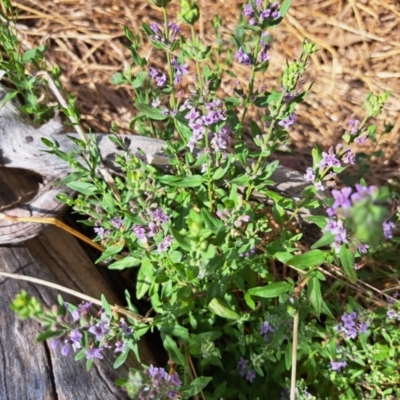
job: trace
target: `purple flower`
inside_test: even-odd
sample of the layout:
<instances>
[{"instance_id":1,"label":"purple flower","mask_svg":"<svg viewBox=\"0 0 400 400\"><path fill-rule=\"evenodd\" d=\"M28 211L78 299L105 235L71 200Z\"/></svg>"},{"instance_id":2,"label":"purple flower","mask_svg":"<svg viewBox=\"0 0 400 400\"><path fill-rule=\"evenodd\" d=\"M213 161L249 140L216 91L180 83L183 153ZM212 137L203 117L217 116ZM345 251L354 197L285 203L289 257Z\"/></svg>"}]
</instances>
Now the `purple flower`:
<instances>
[{"instance_id":1,"label":"purple flower","mask_svg":"<svg viewBox=\"0 0 400 400\"><path fill-rule=\"evenodd\" d=\"M271 14L271 11L268 7L267 9L263 11L260 15L261 19L266 19L270 18Z\"/></svg>"},{"instance_id":2,"label":"purple flower","mask_svg":"<svg viewBox=\"0 0 400 400\"><path fill-rule=\"evenodd\" d=\"M170 235L168 235L159 245L157 251L159 252L163 252L167 251L169 247L170 247L173 242L173 237Z\"/></svg>"},{"instance_id":3,"label":"purple flower","mask_svg":"<svg viewBox=\"0 0 400 400\"><path fill-rule=\"evenodd\" d=\"M157 108L161 103L160 99L157 96L157 98L153 100L151 104L153 106L151 107Z\"/></svg>"},{"instance_id":4,"label":"purple flower","mask_svg":"<svg viewBox=\"0 0 400 400\"><path fill-rule=\"evenodd\" d=\"M339 167L341 166L340 162L337 158L335 154L333 153L333 149L331 146L328 153L324 152L322 152L323 159L320 161L319 166L320 168L333 167Z\"/></svg>"},{"instance_id":5,"label":"purple flower","mask_svg":"<svg viewBox=\"0 0 400 400\"><path fill-rule=\"evenodd\" d=\"M155 22L154 22L150 24L150 28L156 33L159 31L159 27L157 23Z\"/></svg>"},{"instance_id":6,"label":"purple flower","mask_svg":"<svg viewBox=\"0 0 400 400\"><path fill-rule=\"evenodd\" d=\"M395 227L395 224L391 221L387 222L385 222L382 224L384 236L388 239L392 239L393 237L393 231Z\"/></svg>"},{"instance_id":7,"label":"purple flower","mask_svg":"<svg viewBox=\"0 0 400 400\"><path fill-rule=\"evenodd\" d=\"M360 323L358 327L359 331L359 333L366 333L369 327L369 325L365 322L361 322L363 323Z\"/></svg>"},{"instance_id":8,"label":"purple flower","mask_svg":"<svg viewBox=\"0 0 400 400\"><path fill-rule=\"evenodd\" d=\"M246 4L244 7L244 9L242 15L246 17L251 17L253 15L253 11L254 12L251 4Z\"/></svg>"},{"instance_id":9,"label":"purple flower","mask_svg":"<svg viewBox=\"0 0 400 400\"><path fill-rule=\"evenodd\" d=\"M124 352L125 349L127 345L128 344L121 340L120 340L115 343L115 348L114 353L120 352Z\"/></svg>"},{"instance_id":10,"label":"purple flower","mask_svg":"<svg viewBox=\"0 0 400 400\"><path fill-rule=\"evenodd\" d=\"M339 220L334 228L330 230L333 235L335 235L335 247L339 247L342 243L348 243L347 236L346 238L347 232L346 228L343 225L343 220Z\"/></svg>"},{"instance_id":11,"label":"purple flower","mask_svg":"<svg viewBox=\"0 0 400 400\"><path fill-rule=\"evenodd\" d=\"M376 186L365 187L357 183L356 185L355 183L356 192L351 195L351 199L353 203L369 198L374 191L378 190Z\"/></svg>"},{"instance_id":12,"label":"purple flower","mask_svg":"<svg viewBox=\"0 0 400 400\"><path fill-rule=\"evenodd\" d=\"M141 226L138 225L134 225L133 227L133 231L138 240L142 242L147 242L147 239L145 229Z\"/></svg>"},{"instance_id":13,"label":"purple flower","mask_svg":"<svg viewBox=\"0 0 400 400\"><path fill-rule=\"evenodd\" d=\"M351 134L355 135L358 131L358 127L360 123L360 121L356 119L350 119L348 122L348 126L349 124Z\"/></svg>"},{"instance_id":14,"label":"purple flower","mask_svg":"<svg viewBox=\"0 0 400 400\"><path fill-rule=\"evenodd\" d=\"M117 229L120 229L122 226L124 222L121 218L117 217L110 219L110 223Z\"/></svg>"},{"instance_id":15,"label":"purple flower","mask_svg":"<svg viewBox=\"0 0 400 400\"><path fill-rule=\"evenodd\" d=\"M71 341L74 342L80 342L83 336L81 332L77 329L75 329L71 331L69 335Z\"/></svg>"},{"instance_id":16,"label":"purple flower","mask_svg":"<svg viewBox=\"0 0 400 400\"><path fill-rule=\"evenodd\" d=\"M242 48L240 47L238 51L234 54L234 56L238 61L240 63L246 65L251 65L252 63L252 61L250 57L245 53L244 52Z\"/></svg>"},{"instance_id":17,"label":"purple flower","mask_svg":"<svg viewBox=\"0 0 400 400\"><path fill-rule=\"evenodd\" d=\"M101 322L97 324L92 326L88 329L89 332L95 335L95 340L98 341L99 341L106 335L110 332L110 330L106 328L104 323Z\"/></svg>"},{"instance_id":18,"label":"purple flower","mask_svg":"<svg viewBox=\"0 0 400 400\"><path fill-rule=\"evenodd\" d=\"M247 381L252 382L256 378L256 374L254 370L250 370L247 372L246 379Z\"/></svg>"},{"instance_id":19,"label":"purple flower","mask_svg":"<svg viewBox=\"0 0 400 400\"><path fill-rule=\"evenodd\" d=\"M278 122L278 125L283 127L287 130L288 128L294 124L297 118L297 116L295 113L291 113L287 118Z\"/></svg>"},{"instance_id":20,"label":"purple flower","mask_svg":"<svg viewBox=\"0 0 400 400\"><path fill-rule=\"evenodd\" d=\"M264 321L261 326L260 329L260 334L263 335L268 333L269 332L274 332L275 329L272 327L268 321Z\"/></svg>"},{"instance_id":21,"label":"purple flower","mask_svg":"<svg viewBox=\"0 0 400 400\"><path fill-rule=\"evenodd\" d=\"M243 377L245 376L247 367L249 362L250 361L246 359L242 357L241 357L237 364L237 369L239 370L239 374Z\"/></svg>"},{"instance_id":22,"label":"purple flower","mask_svg":"<svg viewBox=\"0 0 400 400\"><path fill-rule=\"evenodd\" d=\"M200 113L193 107L194 108L191 108L188 114L186 114L184 118L189 120L191 122L195 121L196 119L200 117Z\"/></svg>"},{"instance_id":23,"label":"purple flower","mask_svg":"<svg viewBox=\"0 0 400 400\"><path fill-rule=\"evenodd\" d=\"M103 239L104 237L104 228L102 227L95 227L94 229L95 233L99 236L100 239Z\"/></svg>"},{"instance_id":24,"label":"purple flower","mask_svg":"<svg viewBox=\"0 0 400 400\"><path fill-rule=\"evenodd\" d=\"M359 143L360 144L364 144L366 142L367 138L366 136L360 136L356 138L355 137L355 142Z\"/></svg>"},{"instance_id":25,"label":"purple flower","mask_svg":"<svg viewBox=\"0 0 400 400\"><path fill-rule=\"evenodd\" d=\"M325 189L323 184L321 183L323 182L315 182L315 185L314 185L316 189L316 190L320 191L324 191Z\"/></svg>"},{"instance_id":26,"label":"purple flower","mask_svg":"<svg viewBox=\"0 0 400 400\"><path fill-rule=\"evenodd\" d=\"M150 214L154 222L159 222L164 223L168 222L169 218L170 217L166 215L164 211L161 207L159 207L153 211L150 211Z\"/></svg>"},{"instance_id":27,"label":"purple flower","mask_svg":"<svg viewBox=\"0 0 400 400\"><path fill-rule=\"evenodd\" d=\"M158 87L162 87L166 82L167 79L165 74L161 73L155 78L155 79Z\"/></svg>"},{"instance_id":28,"label":"purple flower","mask_svg":"<svg viewBox=\"0 0 400 400\"><path fill-rule=\"evenodd\" d=\"M391 309L387 311L387 316L389 319L393 319L398 317L399 316L397 312L393 309Z\"/></svg>"},{"instance_id":29,"label":"purple flower","mask_svg":"<svg viewBox=\"0 0 400 400\"><path fill-rule=\"evenodd\" d=\"M64 343L61 348L61 355L65 357L67 357L70 353L72 347L70 342L69 340L65 340Z\"/></svg>"},{"instance_id":30,"label":"purple flower","mask_svg":"<svg viewBox=\"0 0 400 400\"><path fill-rule=\"evenodd\" d=\"M343 368L347 366L347 362L345 361L339 362L341 361L332 361L330 362L331 366L331 369L334 371L339 371Z\"/></svg>"},{"instance_id":31,"label":"purple flower","mask_svg":"<svg viewBox=\"0 0 400 400\"><path fill-rule=\"evenodd\" d=\"M79 305L78 306L79 312L80 310L81 315L86 315L89 311L93 304L91 301L87 301L89 302L83 302Z\"/></svg>"},{"instance_id":32,"label":"purple flower","mask_svg":"<svg viewBox=\"0 0 400 400\"><path fill-rule=\"evenodd\" d=\"M360 254L366 254L368 251L369 245L361 243L358 247L358 250Z\"/></svg>"},{"instance_id":33,"label":"purple flower","mask_svg":"<svg viewBox=\"0 0 400 400\"><path fill-rule=\"evenodd\" d=\"M335 200L334 204L332 206L333 209L336 209L340 207L344 209L347 209L351 207L351 203L349 197L352 191L353 190L349 187L345 187L340 190L336 190L334 189L332 190L332 194Z\"/></svg>"},{"instance_id":34,"label":"purple flower","mask_svg":"<svg viewBox=\"0 0 400 400\"><path fill-rule=\"evenodd\" d=\"M61 340L59 338L55 338L50 341L50 347L54 350L58 349L58 348L61 344Z\"/></svg>"},{"instance_id":35,"label":"purple flower","mask_svg":"<svg viewBox=\"0 0 400 400\"><path fill-rule=\"evenodd\" d=\"M122 329L125 335L128 336L132 334L133 333L133 329L126 323L124 318L120 318L119 323L118 321L118 326Z\"/></svg>"},{"instance_id":36,"label":"purple flower","mask_svg":"<svg viewBox=\"0 0 400 400\"><path fill-rule=\"evenodd\" d=\"M308 167L306 171L306 175L305 173L304 177L306 180L307 181L314 181L315 179L315 174L312 168L310 167Z\"/></svg>"},{"instance_id":37,"label":"purple flower","mask_svg":"<svg viewBox=\"0 0 400 400\"><path fill-rule=\"evenodd\" d=\"M88 350L86 355L86 359L102 359L104 358L102 354L103 348L101 347L97 348L92 348Z\"/></svg>"},{"instance_id":38,"label":"purple flower","mask_svg":"<svg viewBox=\"0 0 400 400\"><path fill-rule=\"evenodd\" d=\"M345 164L349 164L354 165L355 163L355 156L353 152L349 149L348 149L343 156L343 160Z\"/></svg>"}]
</instances>

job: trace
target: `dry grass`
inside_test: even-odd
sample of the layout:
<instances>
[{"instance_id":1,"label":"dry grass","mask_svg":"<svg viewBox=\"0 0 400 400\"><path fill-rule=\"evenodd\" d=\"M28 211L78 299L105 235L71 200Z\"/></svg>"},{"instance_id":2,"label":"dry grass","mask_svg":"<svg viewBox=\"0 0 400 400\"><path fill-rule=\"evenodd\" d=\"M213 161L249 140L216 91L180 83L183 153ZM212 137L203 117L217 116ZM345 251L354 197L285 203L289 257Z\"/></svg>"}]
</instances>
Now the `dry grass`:
<instances>
[{"instance_id":1,"label":"dry grass","mask_svg":"<svg viewBox=\"0 0 400 400\"><path fill-rule=\"evenodd\" d=\"M327 147L337 142L348 119L363 116L362 102L370 90L378 93L390 90L392 94L378 125L382 127L384 122L393 122L394 128L391 133L381 137L375 150L384 150L384 159L374 160L374 180L379 181L400 176L399 168L400 90L400 10L396 5L396 1L382 0L294 0L293 5L283 23L271 33L274 38L271 67L262 83L275 84L286 60L298 57L302 40L306 38L317 43L320 50L313 58L307 77L308 82L315 83L305 104L298 108L299 122L296 129L291 132L292 143L304 167L310 150L315 142ZM127 88L115 88L108 82L111 76L129 62L129 52L124 46L123 26L127 25L133 30L138 30L142 21L160 20L161 13L144 0L129 1L117 0L42 0L19 0L12 3L20 9L19 28L23 38L23 45L28 48L44 43L48 49L47 57L50 65L57 64L62 68L64 88L78 96L78 106L82 113L84 126L95 132L107 132L114 120L126 131L134 112L131 95ZM210 19L217 14L224 17L224 33L232 32L244 1L199 0L203 11L202 17L196 27L208 42L212 41ZM249 71L242 66L236 65L237 72L244 81ZM154 64L162 62L154 52L150 55ZM169 8L177 9L177 1L173 0ZM148 54L149 48L144 48L143 55Z\"/></svg>"}]
</instances>

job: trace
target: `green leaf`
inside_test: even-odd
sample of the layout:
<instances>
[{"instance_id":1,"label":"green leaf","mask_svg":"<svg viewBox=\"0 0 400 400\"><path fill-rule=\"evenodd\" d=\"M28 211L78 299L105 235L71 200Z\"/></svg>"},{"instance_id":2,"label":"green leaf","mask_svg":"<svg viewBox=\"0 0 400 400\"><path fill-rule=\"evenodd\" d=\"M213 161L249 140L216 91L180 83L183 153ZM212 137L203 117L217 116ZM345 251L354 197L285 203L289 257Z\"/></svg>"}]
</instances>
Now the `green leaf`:
<instances>
[{"instance_id":1,"label":"green leaf","mask_svg":"<svg viewBox=\"0 0 400 400\"><path fill-rule=\"evenodd\" d=\"M108 266L108 269L113 270L122 270L126 268L129 268L137 266L141 264L141 260L140 260L135 257L131 256L128 256L124 258L113 263Z\"/></svg>"},{"instance_id":2,"label":"green leaf","mask_svg":"<svg viewBox=\"0 0 400 400\"><path fill-rule=\"evenodd\" d=\"M150 105L143 103L134 103L134 107L149 118L155 120L164 120L169 117L167 116L169 115L163 115L161 109L157 108L154 108Z\"/></svg>"},{"instance_id":3,"label":"green leaf","mask_svg":"<svg viewBox=\"0 0 400 400\"><path fill-rule=\"evenodd\" d=\"M120 72L116 72L110 79L110 83L117 86L126 83L126 79L122 73Z\"/></svg>"},{"instance_id":4,"label":"green leaf","mask_svg":"<svg viewBox=\"0 0 400 400\"><path fill-rule=\"evenodd\" d=\"M241 176L235 178L230 181L231 184L235 184L239 186L248 186L249 184L249 177L245 175L241 175Z\"/></svg>"},{"instance_id":5,"label":"green leaf","mask_svg":"<svg viewBox=\"0 0 400 400\"><path fill-rule=\"evenodd\" d=\"M36 341L40 342L55 336L60 336L64 334L64 331L47 331L42 333L37 336Z\"/></svg>"},{"instance_id":6,"label":"green leaf","mask_svg":"<svg viewBox=\"0 0 400 400\"><path fill-rule=\"evenodd\" d=\"M96 261L95 263L98 263L103 261L117 254L123 249L124 245L122 243L121 245L113 246L108 247L103 253Z\"/></svg>"},{"instance_id":7,"label":"green leaf","mask_svg":"<svg viewBox=\"0 0 400 400\"><path fill-rule=\"evenodd\" d=\"M355 263L354 254L349 248L347 244L342 244L341 249L340 247L339 257L343 268L350 281L353 283L357 281L357 275L356 271L354 267Z\"/></svg>"},{"instance_id":8,"label":"green leaf","mask_svg":"<svg viewBox=\"0 0 400 400\"><path fill-rule=\"evenodd\" d=\"M101 295L101 299L102 307L104 310L106 315L110 318L112 314L112 310L106 298L102 293Z\"/></svg>"},{"instance_id":9,"label":"green leaf","mask_svg":"<svg viewBox=\"0 0 400 400\"><path fill-rule=\"evenodd\" d=\"M152 283L152 279L154 274L154 269L152 264L150 260L146 259L144 259L138 273L136 287L136 295L137 299L138 299L142 298L150 287Z\"/></svg>"},{"instance_id":10,"label":"green leaf","mask_svg":"<svg viewBox=\"0 0 400 400\"><path fill-rule=\"evenodd\" d=\"M311 246L311 249L315 249L329 245L334 242L335 238L335 235L328 231L316 242Z\"/></svg>"},{"instance_id":11,"label":"green leaf","mask_svg":"<svg viewBox=\"0 0 400 400\"><path fill-rule=\"evenodd\" d=\"M177 187L185 187L187 188L192 187L196 187L201 186L202 183L205 182L205 178L200 175L194 175L182 178L180 177L170 175L166 175L158 178L159 181L170 186Z\"/></svg>"},{"instance_id":12,"label":"green leaf","mask_svg":"<svg viewBox=\"0 0 400 400\"><path fill-rule=\"evenodd\" d=\"M145 81L148 74L146 71L140 71L132 82L132 87L136 89L142 86Z\"/></svg>"},{"instance_id":13,"label":"green leaf","mask_svg":"<svg viewBox=\"0 0 400 400\"><path fill-rule=\"evenodd\" d=\"M171 232L174 238L179 245L182 249L187 251L191 251L191 247L189 241L187 237L187 235L182 234L175 229L174 230L172 227Z\"/></svg>"},{"instance_id":14,"label":"green leaf","mask_svg":"<svg viewBox=\"0 0 400 400\"><path fill-rule=\"evenodd\" d=\"M291 6L292 0L284 0L279 10L280 14L280 17L283 18L286 14Z\"/></svg>"},{"instance_id":15,"label":"green leaf","mask_svg":"<svg viewBox=\"0 0 400 400\"><path fill-rule=\"evenodd\" d=\"M250 295L259 297L264 298L273 298L288 292L293 287L290 283L282 281L283 282L276 282L270 283L266 286L250 288L248 292Z\"/></svg>"},{"instance_id":16,"label":"green leaf","mask_svg":"<svg viewBox=\"0 0 400 400\"><path fill-rule=\"evenodd\" d=\"M312 250L308 252L294 257L287 262L287 264L296 268L300 268L301 269L307 267L311 268L311 267L320 265L324 262L327 256L326 252L319 250Z\"/></svg>"},{"instance_id":17,"label":"green leaf","mask_svg":"<svg viewBox=\"0 0 400 400\"><path fill-rule=\"evenodd\" d=\"M322 301L321 287L319 279L316 277L314 277L309 280L307 287L308 291L308 296L309 300L315 311L318 318L320 316L322 309Z\"/></svg>"},{"instance_id":18,"label":"green leaf","mask_svg":"<svg viewBox=\"0 0 400 400\"><path fill-rule=\"evenodd\" d=\"M308 216L304 218L304 219L313 223L317 225L320 229L324 229L326 227L327 223L327 218L324 216Z\"/></svg>"},{"instance_id":19,"label":"green leaf","mask_svg":"<svg viewBox=\"0 0 400 400\"><path fill-rule=\"evenodd\" d=\"M161 332L162 339L163 341L163 345L165 349L169 354L174 362L178 364L179 365L185 365L185 358L184 356L178 348L178 347L175 341L168 335L167 335L163 332Z\"/></svg>"},{"instance_id":20,"label":"green leaf","mask_svg":"<svg viewBox=\"0 0 400 400\"><path fill-rule=\"evenodd\" d=\"M240 318L240 315L236 312L231 309L226 301L221 299L215 298L214 297L208 305L208 309L209 307L210 311L223 318L236 320Z\"/></svg>"},{"instance_id":21,"label":"green leaf","mask_svg":"<svg viewBox=\"0 0 400 400\"><path fill-rule=\"evenodd\" d=\"M231 161L232 157L230 156L228 156L225 161L223 165L217 169L215 171L212 177L213 180L218 180L224 177L231 165Z\"/></svg>"},{"instance_id":22,"label":"green leaf","mask_svg":"<svg viewBox=\"0 0 400 400\"><path fill-rule=\"evenodd\" d=\"M116 369L120 367L120 366L124 364L129 354L129 353L128 349L125 349L124 351L120 353L118 357L116 359L113 365L113 368Z\"/></svg>"},{"instance_id":23,"label":"green leaf","mask_svg":"<svg viewBox=\"0 0 400 400\"><path fill-rule=\"evenodd\" d=\"M100 192L95 185L92 184L87 182L77 181L75 182L70 182L66 184L67 186L73 190L88 196L95 194L99 194Z\"/></svg>"},{"instance_id":24,"label":"green leaf","mask_svg":"<svg viewBox=\"0 0 400 400\"><path fill-rule=\"evenodd\" d=\"M190 385L182 387L180 390L185 396L185 398L193 397L197 394L211 382L213 378L211 377L206 377L202 376L193 380L190 384Z\"/></svg>"}]
</instances>

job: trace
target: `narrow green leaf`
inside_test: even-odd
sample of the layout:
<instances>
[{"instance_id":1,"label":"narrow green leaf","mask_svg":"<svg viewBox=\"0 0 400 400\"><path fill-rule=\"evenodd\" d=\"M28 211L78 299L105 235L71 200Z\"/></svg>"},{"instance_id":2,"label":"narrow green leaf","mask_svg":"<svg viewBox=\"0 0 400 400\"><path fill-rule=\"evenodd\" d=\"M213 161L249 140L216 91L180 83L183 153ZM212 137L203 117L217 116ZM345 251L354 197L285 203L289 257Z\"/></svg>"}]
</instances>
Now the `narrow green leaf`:
<instances>
[{"instance_id":1,"label":"narrow green leaf","mask_svg":"<svg viewBox=\"0 0 400 400\"><path fill-rule=\"evenodd\" d=\"M113 368L116 369L120 367L120 366L124 364L129 354L129 353L128 349L125 349L124 351L120 353L118 357L116 359L113 365Z\"/></svg>"},{"instance_id":2,"label":"narrow green leaf","mask_svg":"<svg viewBox=\"0 0 400 400\"><path fill-rule=\"evenodd\" d=\"M316 277L314 277L309 280L307 287L308 291L308 297L316 313L317 317L319 317L321 313L322 309L322 301L321 287L319 279Z\"/></svg>"},{"instance_id":3,"label":"narrow green leaf","mask_svg":"<svg viewBox=\"0 0 400 400\"><path fill-rule=\"evenodd\" d=\"M202 389L206 387L211 380L212 382L212 377L206 377L202 376L195 379L191 382L189 386L184 386L180 391L185 394L185 398L190 398L194 396L199 393Z\"/></svg>"},{"instance_id":4,"label":"narrow green leaf","mask_svg":"<svg viewBox=\"0 0 400 400\"><path fill-rule=\"evenodd\" d=\"M250 288L248 292L250 295L259 297L264 298L273 298L288 292L293 287L290 283L282 281L283 282L276 282L270 283L266 286Z\"/></svg>"},{"instance_id":5,"label":"narrow green leaf","mask_svg":"<svg viewBox=\"0 0 400 400\"><path fill-rule=\"evenodd\" d=\"M343 268L350 281L353 283L357 281L357 275L356 271L354 267L355 263L354 254L348 247L348 245L344 244L341 247L339 254L339 257Z\"/></svg>"},{"instance_id":6,"label":"narrow green leaf","mask_svg":"<svg viewBox=\"0 0 400 400\"><path fill-rule=\"evenodd\" d=\"M96 186L90 183L86 182L76 181L77 182L72 182L66 183L67 186L73 190L88 196L91 195L100 193Z\"/></svg>"},{"instance_id":7,"label":"narrow green leaf","mask_svg":"<svg viewBox=\"0 0 400 400\"><path fill-rule=\"evenodd\" d=\"M287 262L287 264L296 268L303 268L317 266L323 263L327 257L327 253L323 251L319 250L312 250L305 253L294 257Z\"/></svg>"},{"instance_id":8,"label":"narrow green leaf","mask_svg":"<svg viewBox=\"0 0 400 400\"><path fill-rule=\"evenodd\" d=\"M113 270L122 270L126 268L129 268L137 266L141 264L141 260L140 260L135 257L131 256L128 256L124 258L113 263L108 266L108 269Z\"/></svg>"},{"instance_id":9,"label":"narrow green leaf","mask_svg":"<svg viewBox=\"0 0 400 400\"><path fill-rule=\"evenodd\" d=\"M283 18L286 14L291 6L292 0L284 0L279 10L280 14L280 17Z\"/></svg>"},{"instance_id":10,"label":"narrow green leaf","mask_svg":"<svg viewBox=\"0 0 400 400\"><path fill-rule=\"evenodd\" d=\"M99 258L99 259L96 260L96 264L97 263L101 262L117 254L123 249L124 245L120 244L122 245L115 246L111 246L107 248Z\"/></svg>"},{"instance_id":11,"label":"narrow green leaf","mask_svg":"<svg viewBox=\"0 0 400 400\"><path fill-rule=\"evenodd\" d=\"M185 187L187 188L192 187L196 187L201 186L202 183L205 182L205 178L200 175L194 175L182 178L178 177L174 177L174 179L171 179L170 176L162 176L157 179L162 183L164 183L174 187Z\"/></svg>"},{"instance_id":12,"label":"narrow green leaf","mask_svg":"<svg viewBox=\"0 0 400 400\"><path fill-rule=\"evenodd\" d=\"M168 335L162 332L163 345L166 351L168 352L172 359L174 361L179 365L185 365L185 358L184 356L179 349L175 341Z\"/></svg>"},{"instance_id":13,"label":"narrow green leaf","mask_svg":"<svg viewBox=\"0 0 400 400\"><path fill-rule=\"evenodd\" d=\"M215 298L213 298L209 304L208 307L212 312L219 316L223 318L230 319L235 319L235 320L240 318L240 315L236 312L231 309L226 301L221 299Z\"/></svg>"},{"instance_id":14,"label":"narrow green leaf","mask_svg":"<svg viewBox=\"0 0 400 400\"><path fill-rule=\"evenodd\" d=\"M142 298L150 287L151 285L154 272L154 269L152 264L149 259L144 259L138 273L136 287L136 295L137 299L138 299Z\"/></svg>"},{"instance_id":15,"label":"narrow green leaf","mask_svg":"<svg viewBox=\"0 0 400 400\"><path fill-rule=\"evenodd\" d=\"M163 115L161 109L152 107L153 106L143 103L134 103L134 107L139 111L148 117L148 118L156 120L164 120L169 117L167 116L169 115Z\"/></svg>"},{"instance_id":16,"label":"narrow green leaf","mask_svg":"<svg viewBox=\"0 0 400 400\"><path fill-rule=\"evenodd\" d=\"M335 234L334 236L331 232L326 232L320 239L311 246L311 249L315 249L329 245L334 242L335 238Z\"/></svg>"},{"instance_id":17,"label":"narrow green leaf","mask_svg":"<svg viewBox=\"0 0 400 400\"><path fill-rule=\"evenodd\" d=\"M135 78L132 82L132 87L136 89L142 86L145 81L148 74L146 71L140 71L135 77Z\"/></svg>"},{"instance_id":18,"label":"narrow green leaf","mask_svg":"<svg viewBox=\"0 0 400 400\"><path fill-rule=\"evenodd\" d=\"M106 315L110 318L112 314L112 310L109 304L104 295L105 294L101 294L101 299L102 307L104 310Z\"/></svg>"}]
</instances>

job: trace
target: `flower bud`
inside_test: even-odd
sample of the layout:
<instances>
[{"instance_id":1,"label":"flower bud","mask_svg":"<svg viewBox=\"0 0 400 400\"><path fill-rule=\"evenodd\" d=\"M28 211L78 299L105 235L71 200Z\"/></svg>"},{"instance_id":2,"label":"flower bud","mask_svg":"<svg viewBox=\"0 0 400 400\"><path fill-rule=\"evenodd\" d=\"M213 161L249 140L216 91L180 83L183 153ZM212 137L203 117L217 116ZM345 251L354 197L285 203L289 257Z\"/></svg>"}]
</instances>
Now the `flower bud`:
<instances>
[{"instance_id":1,"label":"flower bud","mask_svg":"<svg viewBox=\"0 0 400 400\"><path fill-rule=\"evenodd\" d=\"M179 13L179 16L181 20L191 25L192 25L199 19L200 13L198 5L196 0L192 2L191 0L181 0L180 3L181 9L181 13Z\"/></svg>"}]
</instances>

